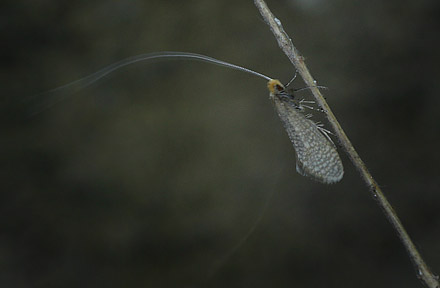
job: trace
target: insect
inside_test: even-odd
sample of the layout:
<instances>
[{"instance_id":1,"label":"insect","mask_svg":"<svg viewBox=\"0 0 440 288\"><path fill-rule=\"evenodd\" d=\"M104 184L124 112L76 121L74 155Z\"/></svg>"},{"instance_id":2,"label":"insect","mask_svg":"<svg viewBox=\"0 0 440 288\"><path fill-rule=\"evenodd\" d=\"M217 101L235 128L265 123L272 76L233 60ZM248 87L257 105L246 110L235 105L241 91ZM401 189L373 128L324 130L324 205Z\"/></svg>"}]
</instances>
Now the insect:
<instances>
[{"instance_id":1,"label":"insect","mask_svg":"<svg viewBox=\"0 0 440 288\"><path fill-rule=\"evenodd\" d=\"M309 177L317 181L328 184L337 182L343 178L343 166L335 146L327 134L326 130L316 123L306 117L303 112L305 105L300 101L296 101L292 94L288 93L280 81L267 76L252 70L207 56L193 53L181 52L159 52L157 53L143 54L125 59L115 63L92 74L76 81L41 94L47 98L49 103L44 103L45 107L41 107L36 113L40 112L57 102L62 98L70 95L82 89L91 85L100 79L120 68L135 63L142 61L148 61L158 59L169 60L173 59L192 60L196 60L214 64L245 72L259 77L268 81L267 87L270 93L270 97L294 147L296 154L296 169L299 174Z\"/></svg>"},{"instance_id":2,"label":"insect","mask_svg":"<svg viewBox=\"0 0 440 288\"><path fill-rule=\"evenodd\" d=\"M317 124L311 120L306 118L303 113L304 108L299 102L295 101L293 95L287 92L279 80L268 80L268 87L272 101L294 147L296 154L296 169L299 174L310 177L320 182L328 184L335 183L342 179L344 171L343 166L334 144L323 129Z\"/></svg>"}]
</instances>

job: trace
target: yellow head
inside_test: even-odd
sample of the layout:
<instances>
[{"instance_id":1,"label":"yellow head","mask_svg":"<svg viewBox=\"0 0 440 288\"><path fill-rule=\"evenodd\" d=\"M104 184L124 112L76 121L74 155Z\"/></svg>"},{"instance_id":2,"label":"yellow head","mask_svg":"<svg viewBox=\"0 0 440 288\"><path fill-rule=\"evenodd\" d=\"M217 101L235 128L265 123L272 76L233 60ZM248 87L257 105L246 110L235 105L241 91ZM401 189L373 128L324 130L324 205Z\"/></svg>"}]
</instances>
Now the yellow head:
<instances>
[{"instance_id":1,"label":"yellow head","mask_svg":"<svg viewBox=\"0 0 440 288\"><path fill-rule=\"evenodd\" d=\"M271 95L275 95L285 90L285 89L284 85L278 80L276 79L272 79L268 81L267 86L271 94Z\"/></svg>"}]
</instances>

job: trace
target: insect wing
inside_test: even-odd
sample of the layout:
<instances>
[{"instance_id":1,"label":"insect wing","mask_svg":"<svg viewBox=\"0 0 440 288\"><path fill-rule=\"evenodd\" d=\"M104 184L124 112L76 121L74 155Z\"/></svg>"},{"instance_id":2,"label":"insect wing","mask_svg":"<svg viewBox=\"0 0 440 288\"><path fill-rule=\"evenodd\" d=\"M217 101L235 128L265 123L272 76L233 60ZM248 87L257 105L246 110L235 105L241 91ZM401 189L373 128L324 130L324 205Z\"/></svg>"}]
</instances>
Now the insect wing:
<instances>
[{"instance_id":1,"label":"insect wing","mask_svg":"<svg viewBox=\"0 0 440 288\"><path fill-rule=\"evenodd\" d=\"M277 112L282 121L290 139L295 149L297 161L296 168L301 175L308 176L320 182L328 184L338 182L343 176L343 166L339 156L333 143L328 140L319 130L315 123L304 116L292 99L285 97L279 97L276 94L273 98Z\"/></svg>"}]
</instances>

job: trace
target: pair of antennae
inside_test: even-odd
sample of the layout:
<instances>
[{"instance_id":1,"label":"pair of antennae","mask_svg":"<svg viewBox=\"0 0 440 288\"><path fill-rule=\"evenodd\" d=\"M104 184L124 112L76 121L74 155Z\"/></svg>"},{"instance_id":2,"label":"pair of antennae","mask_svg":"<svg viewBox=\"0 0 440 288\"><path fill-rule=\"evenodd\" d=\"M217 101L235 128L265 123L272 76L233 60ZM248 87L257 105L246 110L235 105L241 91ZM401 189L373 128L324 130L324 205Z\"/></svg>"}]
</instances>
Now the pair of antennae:
<instances>
[{"instance_id":1,"label":"pair of antennae","mask_svg":"<svg viewBox=\"0 0 440 288\"><path fill-rule=\"evenodd\" d=\"M112 64L96 72L85 77L62 86L56 88L33 96L26 100L26 102L36 102L32 105L39 107L36 110L34 106L32 115L36 114L52 106L67 97L89 86L113 72L126 66L140 62L148 61L152 61L160 59L165 60L193 60L205 62L244 72L264 79L268 81L273 80L271 77L247 68L204 55L194 53L182 52L165 51L161 52L142 54L127 58ZM288 83L285 87L289 85L296 79L297 71L295 71L295 75ZM309 89L309 87L299 89L293 92ZM321 88L323 87L317 86L315 86Z\"/></svg>"},{"instance_id":2,"label":"pair of antennae","mask_svg":"<svg viewBox=\"0 0 440 288\"><path fill-rule=\"evenodd\" d=\"M52 92L72 86L78 85L78 88L84 88L90 85L113 72L119 69L132 64L140 62L156 60L162 58L166 60L180 59L183 60L193 60L211 63L218 65L245 72L257 76L266 80L272 80L272 78L260 73L247 68L236 65L204 55L194 53L165 51L163 52L158 52L154 53L142 54L124 59L110 65L92 74L80 79L47 92Z\"/></svg>"},{"instance_id":3,"label":"pair of antennae","mask_svg":"<svg viewBox=\"0 0 440 288\"><path fill-rule=\"evenodd\" d=\"M57 103L83 89L88 87L113 72L126 66L140 62L145 62L157 60L195 60L210 63L221 66L240 71L260 77L268 81L272 80L272 78L256 71L220 60L207 56L194 53L165 51L153 53L142 54L124 59L110 65L98 71L87 76L72 82L45 92L34 95L24 100L24 102L31 106L31 117L51 107Z\"/></svg>"}]
</instances>

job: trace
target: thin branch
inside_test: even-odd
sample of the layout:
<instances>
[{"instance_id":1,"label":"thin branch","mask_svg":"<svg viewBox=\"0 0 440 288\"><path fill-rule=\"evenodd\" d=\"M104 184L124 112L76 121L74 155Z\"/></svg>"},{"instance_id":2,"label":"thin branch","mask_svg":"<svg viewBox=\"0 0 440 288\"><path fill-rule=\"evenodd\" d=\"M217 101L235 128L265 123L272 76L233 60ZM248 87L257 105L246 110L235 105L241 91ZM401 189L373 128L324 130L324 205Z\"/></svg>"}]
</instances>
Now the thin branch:
<instances>
[{"instance_id":1,"label":"thin branch","mask_svg":"<svg viewBox=\"0 0 440 288\"><path fill-rule=\"evenodd\" d=\"M435 276L430 270L417 250L406 231L394 210L384 195L376 181L375 181L364 163L361 159L343 130L317 87L315 82L304 62L304 58L300 54L283 28L280 21L272 14L267 5L263 0L254 0L255 4L277 40L280 47L284 52L298 71L306 84L311 90L319 106L323 108L330 123L341 145L360 174L370 191L373 197L379 205L397 233L400 240L406 249L413 264L414 264L418 278L422 281L430 288L439 288L438 276Z\"/></svg>"}]
</instances>

